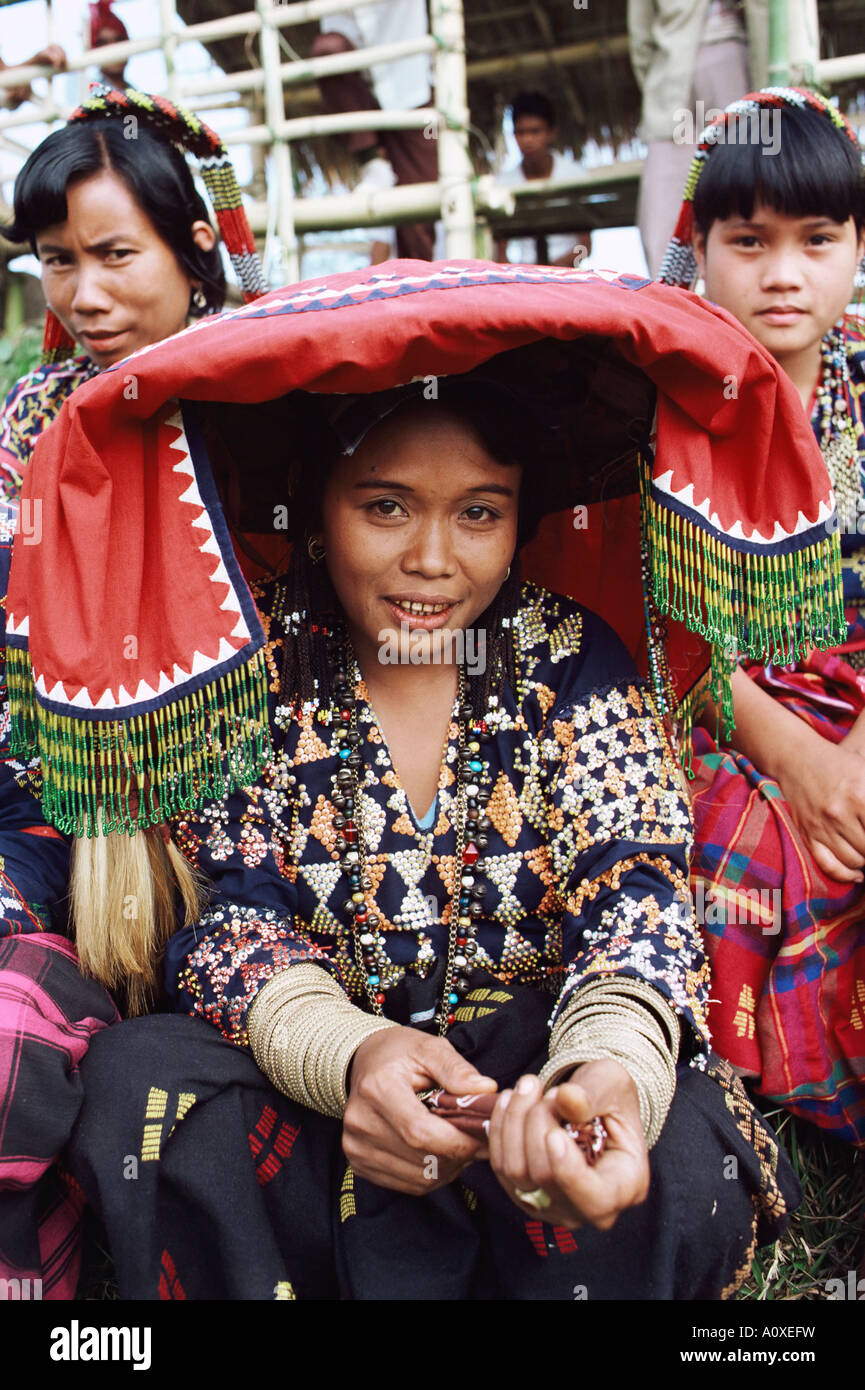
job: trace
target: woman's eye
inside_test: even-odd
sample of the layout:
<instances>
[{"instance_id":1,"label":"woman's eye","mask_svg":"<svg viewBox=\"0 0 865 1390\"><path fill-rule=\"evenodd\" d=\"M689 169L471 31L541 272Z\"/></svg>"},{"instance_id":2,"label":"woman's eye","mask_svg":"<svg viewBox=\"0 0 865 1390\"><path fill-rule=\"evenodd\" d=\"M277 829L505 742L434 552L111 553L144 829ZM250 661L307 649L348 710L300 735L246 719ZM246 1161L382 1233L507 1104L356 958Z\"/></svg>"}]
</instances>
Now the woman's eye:
<instances>
[{"instance_id":1,"label":"woman's eye","mask_svg":"<svg viewBox=\"0 0 865 1390\"><path fill-rule=\"evenodd\" d=\"M106 252L106 259L108 260L125 258L133 254L132 249L130 248L124 248L116 247Z\"/></svg>"},{"instance_id":2,"label":"woman's eye","mask_svg":"<svg viewBox=\"0 0 865 1390\"><path fill-rule=\"evenodd\" d=\"M752 235L744 235L735 239L734 245L747 249L753 248L759 245L758 238Z\"/></svg>"},{"instance_id":3,"label":"woman's eye","mask_svg":"<svg viewBox=\"0 0 865 1390\"><path fill-rule=\"evenodd\" d=\"M391 498L380 499L370 504L369 509L376 515L384 517L394 517L401 514L405 516L405 511L401 504L395 499Z\"/></svg>"},{"instance_id":4,"label":"woman's eye","mask_svg":"<svg viewBox=\"0 0 865 1390\"><path fill-rule=\"evenodd\" d=\"M466 509L463 514L467 519L473 522L480 522L497 518L498 514L489 507L482 504L476 504Z\"/></svg>"},{"instance_id":5,"label":"woman's eye","mask_svg":"<svg viewBox=\"0 0 865 1390\"><path fill-rule=\"evenodd\" d=\"M45 266L55 268L59 266L70 264L70 257L64 254L55 254L41 258L41 263Z\"/></svg>"}]
</instances>

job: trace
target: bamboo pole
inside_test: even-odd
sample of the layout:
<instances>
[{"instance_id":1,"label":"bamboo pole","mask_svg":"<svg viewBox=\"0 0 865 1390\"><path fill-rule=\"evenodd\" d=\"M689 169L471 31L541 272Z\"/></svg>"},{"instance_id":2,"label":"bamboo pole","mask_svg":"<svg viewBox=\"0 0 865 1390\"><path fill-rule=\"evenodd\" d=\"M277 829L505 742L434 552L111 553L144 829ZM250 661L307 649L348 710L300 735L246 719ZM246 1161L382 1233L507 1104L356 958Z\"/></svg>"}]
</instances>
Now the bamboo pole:
<instances>
[{"instance_id":1,"label":"bamboo pole","mask_svg":"<svg viewBox=\"0 0 865 1390\"><path fill-rule=\"evenodd\" d=\"M446 255L450 258L473 258L475 247L475 222L472 189L473 172L468 147L469 113L467 95L465 55L465 33L461 0L431 0L430 9L431 30L435 40L435 77L436 105L441 114L438 126L430 129L438 141L438 161L441 215L445 231Z\"/></svg>"},{"instance_id":2,"label":"bamboo pole","mask_svg":"<svg viewBox=\"0 0 865 1390\"><path fill-rule=\"evenodd\" d=\"M278 138L285 140L299 140L360 130L405 129L422 129L438 122L439 114L433 106L405 111L382 111L378 109L360 112L315 115L286 119L275 128ZM229 132L223 137L226 144L267 144L271 138L271 126L258 124Z\"/></svg>"},{"instance_id":3,"label":"bamboo pole","mask_svg":"<svg viewBox=\"0 0 865 1390\"><path fill-rule=\"evenodd\" d=\"M270 7L256 0L262 20L260 40L265 96L265 116L272 143L272 164L275 181L276 219L276 235L280 253L281 280L296 281L300 278L300 260L294 213L294 196L290 145L281 133L285 118L278 32L269 19Z\"/></svg>"},{"instance_id":4,"label":"bamboo pole","mask_svg":"<svg viewBox=\"0 0 865 1390\"><path fill-rule=\"evenodd\" d=\"M817 11L817 0L770 0L769 17L769 75L770 85L814 86L819 62L819 27Z\"/></svg>"},{"instance_id":5,"label":"bamboo pole","mask_svg":"<svg viewBox=\"0 0 865 1390\"><path fill-rule=\"evenodd\" d=\"M166 69L166 92L171 101L177 103L179 99L176 60L177 37L176 32L176 16L175 0L159 0L161 43Z\"/></svg>"},{"instance_id":6,"label":"bamboo pole","mask_svg":"<svg viewBox=\"0 0 865 1390\"><path fill-rule=\"evenodd\" d=\"M817 78L819 83L829 85L838 84L865 76L865 52L857 54L845 55L830 59L821 60L817 65Z\"/></svg>"},{"instance_id":7,"label":"bamboo pole","mask_svg":"<svg viewBox=\"0 0 865 1390\"><path fill-rule=\"evenodd\" d=\"M313 59L303 59L282 64L278 70L282 82L287 85L294 85L328 76L363 70L374 65L424 52L431 53L435 50L435 41L429 37L412 40L402 40L372 47ZM258 69L245 72L227 74L217 77L193 78L184 85L187 98L219 91L252 91L264 87L264 73Z\"/></svg>"}]
</instances>

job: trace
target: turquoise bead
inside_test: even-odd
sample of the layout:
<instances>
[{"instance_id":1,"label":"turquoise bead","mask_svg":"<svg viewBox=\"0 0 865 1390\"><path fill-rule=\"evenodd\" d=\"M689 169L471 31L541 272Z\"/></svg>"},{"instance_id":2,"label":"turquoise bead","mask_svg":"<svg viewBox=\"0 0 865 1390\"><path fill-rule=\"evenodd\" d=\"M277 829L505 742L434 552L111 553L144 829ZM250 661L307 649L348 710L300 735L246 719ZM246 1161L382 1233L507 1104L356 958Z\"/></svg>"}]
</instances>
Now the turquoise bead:
<instances>
[{"instance_id":1,"label":"turquoise bead","mask_svg":"<svg viewBox=\"0 0 865 1390\"><path fill-rule=\"evenodd\" d=\"M373 974L368 977L368 983L373 986L377 986L380 982L380 976L377 974Z\"/></svg>"},{"instance_id":2,"label":"turquoise bead","mask_svg":"<svg viewBox=\"0 0 865 1390\"><path fill-rule=\"evenodd\" d=\"M351 750L350 747L345 747L340 749L338 754L339 758L344 760L348 758Z\"/></svg>"},{"instance_id":3,"label":"turquoise bead","mask_svg":"<svg viewBox=\"0 0 865 1390\"><path fill-rule=\"evenodd\" d=\"M457 993L451 992L448 996L448 1001L450 1005L456 1005L459 1001L459 997Z\"/></svg>"},{"instance_id":4,"label":"turquoise bead","mask_svg":"<svg viewBox=\"0 0 865 1390\"><path fill-rule=\"evenodd\" d=\"M475 773L479 773L483 770L483 765L479 759L473 759L469 764L471 771Z\"/></svg>"}]
</instances>

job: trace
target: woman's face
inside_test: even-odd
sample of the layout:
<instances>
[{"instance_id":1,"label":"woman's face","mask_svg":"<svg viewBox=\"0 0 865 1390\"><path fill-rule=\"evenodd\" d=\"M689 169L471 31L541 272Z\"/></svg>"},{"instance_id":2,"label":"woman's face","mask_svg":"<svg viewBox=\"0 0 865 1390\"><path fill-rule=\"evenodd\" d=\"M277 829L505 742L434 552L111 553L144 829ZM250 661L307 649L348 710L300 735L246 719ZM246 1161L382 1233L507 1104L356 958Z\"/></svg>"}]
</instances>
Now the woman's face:
<instances>
[{"instance_id":1,"label":"woman's face","mask_svg":"<svg viewBox=\"0 0 865 1390\"><path fill-rule=\"evenodd\" d=\"M77 340L98 367L107 367L142 347L165 339L185 326L194 283L125 184L115 173L108 170L73 183L67 189L67 221L41 230L36 237L36 248L42 267L42 284L47 302L71 336ZM199 248L209 251L215 243L214 232L205 221L193 223L193 239Z\"/></svg>"},{"instance_id":2,"label":"woman's face","mask_svg":"<svg viewBox=\"0 0 865 1390\"><path fill-rule=\"evenodd\" d=\"M316 538L324 545L329 576L347 617L351 638L361 664L379 659L394 634L409 632L412 644L424 640L412 634L454 632L470 627L494 598L504 580L516 547L520 466L504 466L491 457L474 433L442 408L431 403L403 409L371 430L351 458L341 458L332 473L323 502L323 529Z\"/></svg>"},{"instance_id":3,"label":"woman's face","mask_svg":"<svg viewBox=\"0 0 865 1390\"><path fill-rule=\"evenodd\" d=\"M707 237L695 237L696 261L705 281L707 297L732 313L780 363L810 349L816 349L825 333L839 319L851 297L857 263L865 249L865 239L857 234L852 217L842 224L825 217L793 217L758 204L749 220L736 215L713 223Z\"/></svg>"}]
</instances>

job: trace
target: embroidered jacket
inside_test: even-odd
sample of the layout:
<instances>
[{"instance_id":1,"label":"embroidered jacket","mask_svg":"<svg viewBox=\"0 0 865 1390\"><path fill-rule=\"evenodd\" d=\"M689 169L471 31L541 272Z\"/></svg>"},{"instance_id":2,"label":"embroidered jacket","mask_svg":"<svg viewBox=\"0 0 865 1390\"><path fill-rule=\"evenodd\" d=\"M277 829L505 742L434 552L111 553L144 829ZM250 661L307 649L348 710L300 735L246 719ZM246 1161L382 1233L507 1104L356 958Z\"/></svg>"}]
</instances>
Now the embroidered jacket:
<instances>
[{"instance_id":1,"label":"embroidered jacket","mask_svg":"<svg viewBox=\"0 0 865 1390\"><path fill-rule=\"evenodd\" d=\"M16 502L21 490L23 474L39 436L53 422L66 400L76 388L96 374L99 368L85 355L79 355L60 362L41 365L19 379L9 391L0 415L0 500Z\"/></svg>"},{"instance_id":2,"label":"embroidered jacket","mask_svg":"<svg viewBox=\"0 0 865 1390\"><path fill-rule=\"evenodd\" d=\"M686 883L692 821L679 770L652 702L617 637L601 620L571 601L526 584L517 619L517 687L487 719L493 737L484 747L493 789L486 813L492 823L482 865L487 887L475 961L503 981L540 985L551 992L551 1014L584 980L621 972L648 981L669 1000L685 1022L685 1050L696 1056L705 1050L708 975ZM200 924L177 932L166 953L166 982L180 1009L210 1019L228 1038L245 1044L247 1009L268 977L302 959L327 967L357 1004L365 1000L344 906L350 888L337 857L331 786L338 746L329 710L315 708L298 717L275 704L281 658L280 585L271 583L256 593L266 630L274 705L274 757L258 783L174 824L178 845L214 884L211 902ZM366 841L367 904L380 919L391 964L384 983L395 983L406 970L426 973L447 945L455 864L454 814L458 736L455 708L441 769L434 826L424 831L416 822L361 680L356 689L364 766L362 822Z\"/></svg>"}]
</instances>

